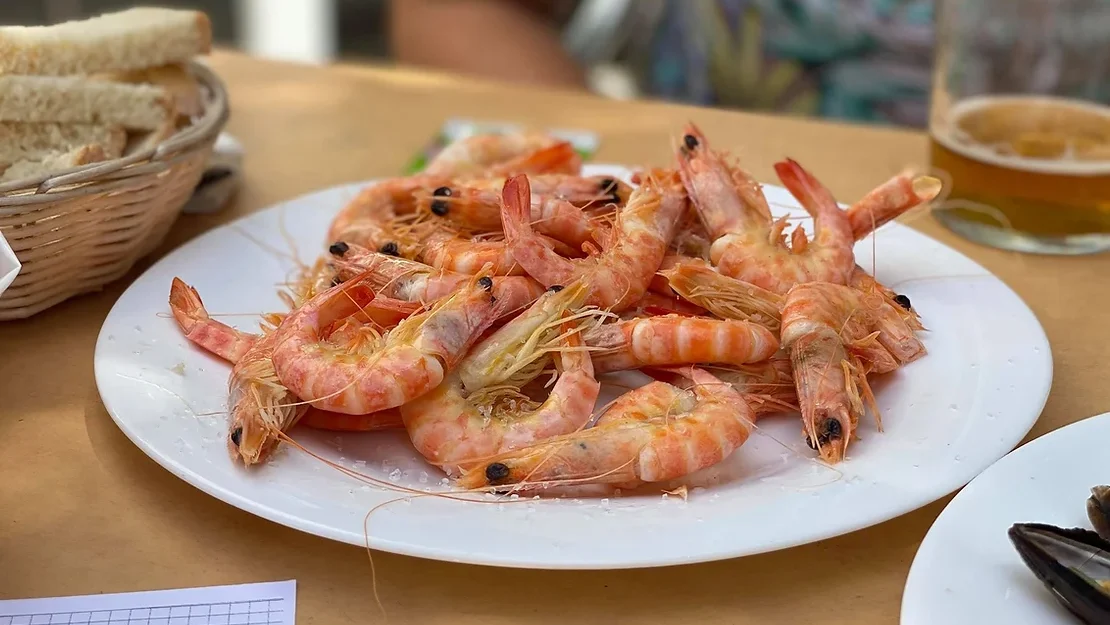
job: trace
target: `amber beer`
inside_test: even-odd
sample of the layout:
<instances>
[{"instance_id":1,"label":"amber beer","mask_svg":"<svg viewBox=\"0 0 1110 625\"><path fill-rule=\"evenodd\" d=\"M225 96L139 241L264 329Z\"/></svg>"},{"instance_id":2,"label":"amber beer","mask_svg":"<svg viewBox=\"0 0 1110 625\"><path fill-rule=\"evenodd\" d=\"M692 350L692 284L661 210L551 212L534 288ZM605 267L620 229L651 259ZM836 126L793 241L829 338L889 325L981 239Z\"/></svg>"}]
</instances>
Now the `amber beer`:
<instances>
[{"instance_id":1,"label":"amber beer","mask_svg":"<svg viewBox=\"0 0 1110 625\"><path fill-rule=\"evenodd\" d=\"M944 120L934 120L930 129L931 166L950 179L951 189L945 201L933 213L946 225L973 238L985 238L997 245L1018 250L1068 252L1110 248L1110 107L1068 99L1031 96L990 96L964 99L948 109Z\"/></svg>"}]
</instances>

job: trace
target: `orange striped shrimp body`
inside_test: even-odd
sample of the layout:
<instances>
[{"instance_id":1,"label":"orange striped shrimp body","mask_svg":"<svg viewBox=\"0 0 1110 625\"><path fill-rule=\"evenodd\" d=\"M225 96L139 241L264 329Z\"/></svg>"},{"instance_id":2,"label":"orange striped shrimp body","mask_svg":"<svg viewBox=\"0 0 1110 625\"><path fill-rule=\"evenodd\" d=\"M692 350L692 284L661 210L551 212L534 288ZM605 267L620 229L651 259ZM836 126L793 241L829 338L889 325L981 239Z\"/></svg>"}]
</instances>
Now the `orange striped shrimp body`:
<instances>
[{"instance_id":1,"label":"orange striped shrimp body","mask_svg":"<svg viewBox=\"0 0 1110 625\"><path fill-rule=\"evenodd\" d=\"M176 277L171 284L169 303L176 321L191 342L233 363L229 383L230 423L227 444L233 456L249 466L264 461L278 445L281 433L291 428L307 409L277 378L271 357L274 345L274 333L269 333L261 337L236 330L209 318L197 291Z\"/></svg>"},{"instance_id":2,"label":"orange striped shrimp body","mask_svg":"<svg viewBox=\"0 0 1110 625\"><path fill-rule=\"evenodd\" d=\"M653 367L703 363L716 363L738 365L760 361L770 357L778 350L779 344L774 334L765 328L749 322L674 315L624 320L603 325L585 333L585 341L592 349L594 366L598 373Z\"/></svg>"},{"instance_id":3,"label":"orange striped shrimp body","mask_svg":"<svg viewBox=\"0 0 1110 625\"><path fill-rule=\"evenodd\" d=\"M464 488L501 487L511 485L514 491L589 484L604 484L625 488L680 478L723 461L747 440L753 427L753 413L740 394L705 371L690 367L681 370L696 383L691 391L660 382L653 382L622 396L599 419L596 425L589 429L553 438L491 458L465 472L457 482Z\"/></svg>"},{"instance_id":4,"label":"orange striped shrimp body","mask_svg":"<svg viewBox=\"0 0 1110 625\"><path fill-rule=\"evenodd\" d=\"M758 324L777 332L779 328L783 299L781 295L724 275L704 261L670 256L665 259L660 274L667 282L669 287L687 301L704 308L723 319L743 320Z\"/></svg>"},{"instance_id":5,"label":"orange striped shrimp body","mask_svg":"<svg viewBox=\"0 0 1110 625\"><path fill-rule=\"evenodd\" d=\"M787 295L782 320L782 346L790 355L807 441L828 463L842 460L864 410L863 400L867 400L881 426L881 421L865 375L871 371L891 369L922 356L926 351L896 308L881 298L872 296L847 286L816 282L797 285Z\"/></svg>"},{"instance_id":6,"label":"orange striped shrimp body","mask_svg":"<svg viewBox=\"0 0 1110 625\"><path fill-rule=\"evenodd\" d=\"M372 306L384 297L407 302L430 303L447 296L474 279L471 275L435 268L419 262L375 252L353 245L331 246L333 262L341 279L348 279L360 275L378 294ZM525 276L492 276L492 295L503 303L507 315L520 310L529 305L544 292L544 288L537 282Z\"/></svg>"},{"instance_id":7,"label":"orange striped shrimp body","mask_svg":"<svg viewBox=\"0 0 1110 625\"><path fill-rule=\"evenodd\" d=\"M535 132L496 134L489 133L472 135L455 141L445 147L423 169L423 175L453 178L488 176L503 177L518 173L554 173L577 174L581 168L581 158L570 143L547 134Z\"/></svg>"},{"instance_id":8,"label":"orange striped shrimp body","mask_svg":"<svg viewBox=\"0 0 1110 625\"><path fill-rule=\"evenodd\" d=\"M877 187L851 206L847 211L847 217L852 229L854 240L860 240L881 226L915 208L935 199L943 188L943 184L938 178L927 176L914 176L908 172L902 172Z\"/></svg>"},{"instance_id":9,"label":"orange striped shrimp body","mask_svg":"<svg viewBox=\"0 0 1110 625\"><path fill-rule=\"evenodd\" d=\"M776 163L775 168L780 180L814 218L814 239L810 242L802 229L794 230L789 248L781 238L786 225L785 217L772 223L768 206L759 184L740 168L730 166L708 147L704 136L691 124L677 153L680 169L690 197L713 241L709 257L721 273L783 295L794 284L820 280L845 285L855 265L853 249L854 239L850 223L831 194L816 179L793 160Z\"/></svg>"},{"instance_id":10,"label":"orange striped shrimp body","mask_svg":"<svg viewBox=\"0 0 1110 625\"><path fill-rule=\"evenodd\" d=\"M402 406L401 413L413 444L426 459L455 475L458 468L486 457L580 428L590 419L600 387L594 376L589 354L583 350L578 326L589 317L570 313L573 303L585 300L586 288L547 293L529 309L478 345L453 374L433 391ZM553 353L558 377L547 398L538 404L519 390L523 385L541 373L549 353Z\"/></svg>"},{"instance_id":11,"label":"orange striped shrimp body","mask_svg":"<svg viewBox=\"0 0 1110 625\"><path fill-rule=\"evenodd\" d=\"M321 294L288 316L274 334L277 338L272 360L280 380L297 395L317 408L348 414L366 414L398 406L419 396L438 385L476 339L501 313L492 293L492 279L483 276L438 302L427 311L407 318L388 332L346 345L336 345L326 340L326 331L337 321L356 315L375 297L370 286L360 279L353 279Z\"/></svg>"},{"instance_id":12,"label":"orange striped shrimp body","mask_svg":"<svg viewBox=\"0 0 1110 625\"><path fill-rule=\"evenodd\" d=\"M544 243L533 230L528 220L530 201L529 183L525 177L515 177L506 183L503 193L502 222L512 255L528 274L546 286L569 284L582 277L593 289L588 303L616 311L632 306L641 298L659 267L687 205L685 194L676 177L664 171L655 174L634 191L627 205L617 213L616 222L608 242L600 253L581 259L565 259Z\"/></svg>"}]
</instances>

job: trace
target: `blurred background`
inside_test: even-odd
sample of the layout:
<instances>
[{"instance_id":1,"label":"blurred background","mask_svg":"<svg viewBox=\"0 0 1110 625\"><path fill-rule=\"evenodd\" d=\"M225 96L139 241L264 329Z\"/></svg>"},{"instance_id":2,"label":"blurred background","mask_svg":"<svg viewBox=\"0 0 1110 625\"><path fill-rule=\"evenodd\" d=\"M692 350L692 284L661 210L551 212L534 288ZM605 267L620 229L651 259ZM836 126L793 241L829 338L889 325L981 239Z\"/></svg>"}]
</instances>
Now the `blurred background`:
<instances>
[{"instance_id":1,"label":"blurred background","mask_svg":"<svg viewBox=\"0 0 1110 625\"><path fill-rule=\"evenodd\" d=\"M714 106L913 127L926 126L933 36L933 1L924 0L151 0L148 4L202 9L212 18L217 44L264 57L310 63L348 62L403 63L496 79L586 89L610 98L657 98ZM25 0L0 2L0 24L43 24L90 16L135 5L135 0Z\"/></svg>"}]
</instances>

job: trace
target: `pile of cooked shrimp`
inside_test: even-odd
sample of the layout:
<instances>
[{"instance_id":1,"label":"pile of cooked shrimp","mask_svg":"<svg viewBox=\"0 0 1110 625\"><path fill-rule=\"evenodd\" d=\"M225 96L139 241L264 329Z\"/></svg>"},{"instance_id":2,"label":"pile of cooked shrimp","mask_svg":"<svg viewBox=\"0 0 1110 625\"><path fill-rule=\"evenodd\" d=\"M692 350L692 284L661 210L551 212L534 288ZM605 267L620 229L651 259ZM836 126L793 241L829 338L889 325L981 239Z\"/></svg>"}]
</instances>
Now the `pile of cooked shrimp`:
<instances>
[{"instance_id":1,"label":"pile of cooked shrimp","mask_svg":"<svg viewBox=\"0 0 1110 625\"><path fill-rule=\"evenodd\" d=\"M867 380L924 356L919 317L907 297L890 291L855 263L854 243L888 221L935 198L942 185L934 178L903 173L883 183L845 211L815 177L791 159L774 165L778 178L812 217L812 233L773 216L760 185L726 153L713 150L698 128L686 126L671 167L639 171L629 183L610 177L581 175L581 160L569 143L540 133L471 136L446 147L420 174L371 184L340 211L330 226L328 250L284 292L290 311L263 315L262 334L247 334L210 318L195 290L175 278L169 298L173 315L189 341L231 362L229 448L246 466L266 461L294 425L352 432L404 427L416 451L466 489L539 488L602 483L623 488L677 479L720 462L744 444L763 415L801 413L803 440L827 463L842 461L867 408L882 424ZM640 370L654 379L605 406L594 407L606 373Z\"/></svg>"}]
</instances>

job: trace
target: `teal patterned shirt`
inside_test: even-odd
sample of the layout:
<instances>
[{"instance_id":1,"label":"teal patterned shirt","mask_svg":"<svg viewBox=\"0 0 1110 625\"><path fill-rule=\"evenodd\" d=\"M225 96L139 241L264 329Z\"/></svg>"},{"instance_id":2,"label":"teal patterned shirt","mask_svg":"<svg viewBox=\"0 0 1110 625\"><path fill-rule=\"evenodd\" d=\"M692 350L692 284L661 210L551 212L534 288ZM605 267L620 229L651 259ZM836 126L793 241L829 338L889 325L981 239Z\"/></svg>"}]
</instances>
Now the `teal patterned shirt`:
<instances>
[{"instance_id":1,"label":"teal patterned shirt","mask_svg":"<svg viewBox=\"0 0 1110 625\"><path fill-rule=\"evenodd\" d=\"M931 75L933 32L933 4L931 0L668 0L652 36L640 74L645 87L652 96L708 105L771 111L875 123L922 127L926 124Z\"/></svg>"}]
</instances>

